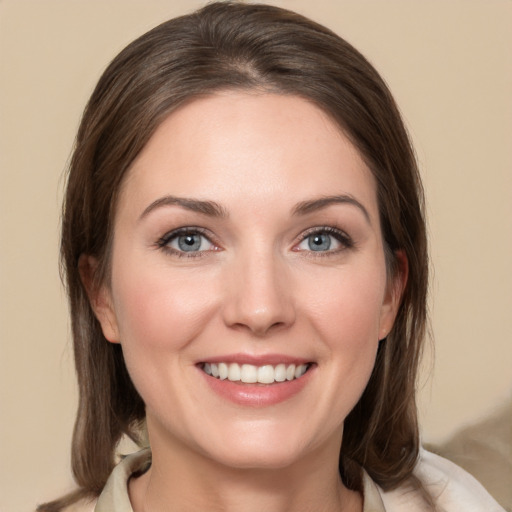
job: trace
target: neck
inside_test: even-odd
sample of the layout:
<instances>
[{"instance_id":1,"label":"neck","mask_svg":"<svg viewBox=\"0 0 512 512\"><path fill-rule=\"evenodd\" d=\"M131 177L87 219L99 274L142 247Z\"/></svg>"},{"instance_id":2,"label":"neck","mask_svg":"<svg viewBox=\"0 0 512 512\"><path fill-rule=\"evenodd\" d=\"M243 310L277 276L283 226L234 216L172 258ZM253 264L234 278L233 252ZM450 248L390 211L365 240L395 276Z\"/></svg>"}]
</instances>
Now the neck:
<instances>
[{"instance_id":1,"label":"neck","mask_svg":"<svg viewBox=\"0 0 512 512\"><path fill-rule=\"evenodd\" d=\"M332 457L332 450L321 449L311 453L303 459L283 468L236 468L228 467L194 452L184 453L187 449L167 449L158 443L153 445L153 462L151 468L142 477L130 480L130 498L135 512L159 512L168 511L170 502L173 510L184 512L207 510L211 512L260 512L267 509L277 512L362 512L362 498L359 493L349 490L342 484L338 470L338 456Z\"/></svg>"}]
</instances>

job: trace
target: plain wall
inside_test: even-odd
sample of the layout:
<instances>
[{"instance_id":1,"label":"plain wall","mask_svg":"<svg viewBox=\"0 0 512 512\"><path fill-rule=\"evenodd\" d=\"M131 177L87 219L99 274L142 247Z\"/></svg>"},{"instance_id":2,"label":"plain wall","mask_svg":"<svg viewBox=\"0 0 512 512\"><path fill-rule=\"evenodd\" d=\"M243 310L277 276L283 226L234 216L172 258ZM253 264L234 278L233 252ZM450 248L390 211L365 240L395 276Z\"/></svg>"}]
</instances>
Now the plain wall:
<instances>
[{"instance_id":1,"label":"plain wall","mask_svg":"<svg viewBox=\"0 0 512 512\"><path fill-rule=\"evenodd\" d=\"M508 0L437 0L426 2L403 0L285 0L269 2L300 11L332 28L363 52L383 75L395 95L415 143L426 190L433 272L431 310L435 347L435 370L423 374L420 395L421 423L424 440L439 443L465 425L487 415L510 398L512 358L510 320L512 309L512 30L512 2ZM70 489L69 449L76 399L66 302L58 276L58 235L62 177L84 104L105 65L130 41L159 22L203 4L199 1L0 0L0 512L33 510L35 504Z\"/></svg>"}]
</instances>

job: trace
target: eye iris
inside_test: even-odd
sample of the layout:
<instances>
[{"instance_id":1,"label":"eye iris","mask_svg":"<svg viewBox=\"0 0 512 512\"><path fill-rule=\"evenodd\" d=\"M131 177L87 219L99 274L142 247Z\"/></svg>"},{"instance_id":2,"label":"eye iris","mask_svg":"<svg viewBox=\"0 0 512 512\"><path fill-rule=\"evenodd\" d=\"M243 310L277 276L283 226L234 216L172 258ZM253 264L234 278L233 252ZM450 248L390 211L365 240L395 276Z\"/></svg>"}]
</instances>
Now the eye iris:
<instances>
[{"instance_id":1,"label":"eye iris","mask_svg":"<svg viewBox=\"0 0 512 512\"><path fill-rule=\"evenodd\" d=\"M329 235L324 233L319 233L309 237L308 242L309 249L313 251L322 251L329 250L331 243L331 239Z\"/></svg>"},{"instance_id":2,"label":"eye iris","mask_svg":"<svg viewBox=\"0 0 512 512\"><path fill-rule=\"evenodd\" d=\"M187 235L183 235L178 238L178 245L180 250L189 252L192 251L196 251L200 249L201 243L201 236L194 234L189 234Z\"/></svg>"}]
</instances>

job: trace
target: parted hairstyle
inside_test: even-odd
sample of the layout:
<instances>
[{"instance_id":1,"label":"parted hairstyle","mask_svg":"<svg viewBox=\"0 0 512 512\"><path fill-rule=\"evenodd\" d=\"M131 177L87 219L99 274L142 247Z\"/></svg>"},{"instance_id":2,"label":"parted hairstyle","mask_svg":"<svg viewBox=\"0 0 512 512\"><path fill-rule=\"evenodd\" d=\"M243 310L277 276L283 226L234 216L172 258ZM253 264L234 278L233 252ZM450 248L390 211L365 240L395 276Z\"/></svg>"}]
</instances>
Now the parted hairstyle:
<instances>
[{"instance_id":1,"label":"parted hairstyle","mask_svg":"<svg viewBox=\"0 0 512 512\"><path fill-rule=\"evenodd\" d=\"M271 6L218 1L193 13L167 21L132 42L107 67L88 102L79 129L70 163L62 220L61 260L70 303L75 360L79 389L79 403L72 445L72 470L79 490L56 501L39 507L43 511L59 510L82 497L99 495L115 463L115 449L123 434L140 441L146 409L126 370L121 345L107 342L93 311L79 273L80 255L93 255L99 263L94 276L95 285L109 284L114 219L119 192L130 166L162 121L184 103L220 90L246 90L304 97L328 114L357 148L375 178L388 275L392 278L399 270L397 250L408 258L408 278L393 330L380 343L373 372L361 399L345 420L339 467L344 484L353 489L361 489L361 467L386 491L410 479L418 456L419 442L415 396L416 377L425 331L428 263L422 188L412 146L396 105L384 81L368 61L348 43L328 29L296 13Z\"/></svg>"}]
</instances>

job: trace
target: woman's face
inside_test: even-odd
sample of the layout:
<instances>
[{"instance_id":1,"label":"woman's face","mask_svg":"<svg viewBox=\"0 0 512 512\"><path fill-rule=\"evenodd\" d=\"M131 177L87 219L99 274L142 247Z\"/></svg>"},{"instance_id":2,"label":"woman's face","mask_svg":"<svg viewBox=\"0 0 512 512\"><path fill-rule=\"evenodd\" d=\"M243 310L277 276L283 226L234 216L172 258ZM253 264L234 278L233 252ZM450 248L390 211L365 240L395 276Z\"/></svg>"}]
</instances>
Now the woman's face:
<instances>
[{"instance_id":1,"label":"woman's face","mask_svg":"<svg viewBox=\"0 0 512 512\"><path fill-rule=\"evenodd\" d=\"M387 281L374 178L352 144L324 112L300 97L226 91L190 103L169 116L157 130L130 170L121 191L115 222L112 258L112 279L93 302L108 341L121 343L128 371L145 404L152 448L159 445L175 448L178 453L204 457L235 467L283 467L326 450L337 459L344 419L357 402L372 372L379 340L390 331L397 308L400 285Z\"/></svg>"}]
</instances>

